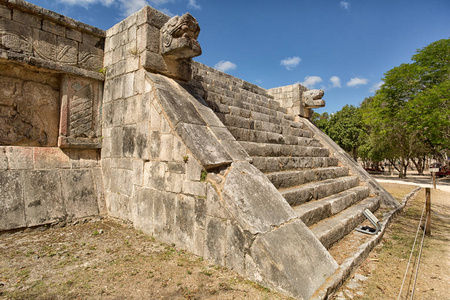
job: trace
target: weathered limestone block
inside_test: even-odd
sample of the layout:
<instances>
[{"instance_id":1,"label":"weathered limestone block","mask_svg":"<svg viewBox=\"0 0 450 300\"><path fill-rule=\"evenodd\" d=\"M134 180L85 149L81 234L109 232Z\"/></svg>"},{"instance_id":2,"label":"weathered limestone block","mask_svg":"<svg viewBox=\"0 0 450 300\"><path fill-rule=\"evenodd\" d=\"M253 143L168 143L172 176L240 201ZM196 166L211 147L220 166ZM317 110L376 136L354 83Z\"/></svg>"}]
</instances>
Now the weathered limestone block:
<instances>
[{"instance_id":1,"label":"weathered limestone block","mask_svg":"<svg viewBox=\"0 0 450 300\"><path fill-rule=\"evenodd\" d=\"M35 169L67 169L71 168L71 162L69 156L59 148L55 147L38 147L34 149L34 163Z\"/></svg>"},{"instance_id":2,"label":"weathered limestone block","mask_svg":"<svg viewBox=\"0 0 450 300\"><path fill-rule=\"evenodd\" d=\"M17 78L2 76L0 78L0 145L7 145L48 146L56 146L57 140L57 131L59 116L59 91L54 90L51 86L33 81L27 81Z\"/></svg>"},{"instance_id":3,"label":"weathered limestone block","mask_svg":"<svg viewBox=\"0 0 450 300\"><path fill-rule=\"evenodd\" d=\"M132 213L132 218L135 228L142 230L145 234L152 235L154 234L153 230L153 226L154 206L153 207L154 198L160 196L160 192L153 189L142 187L137 188L136 196L132 204L131 215Z\"/></svg>"},{"instance_id":4,"label":"weathered limestone block","mask_svg":"<svg viewBox=\"0 0 450 300\"><path fill-rule=\"evenodd\" d=\"M164 192L156 191L152 194L154 205L154 213L153 217L154 223L154 234L160 238L164 242L172 243L176 237L174 237L175 231L175 222L177 210L176 209L176 194Z\"/></svg>"},{"instance_id":5,"label":"weathered limestone block","mask_svg":"<svg viewBox=\"0 0 450 300\"><path fill-rule=\"evenodd\" d=\"M195 205L197 200L193 197L183 195L179 195L177 198L176 216L175 225L175 233L174 231L175 242L189 249L193 249L195 241L194 238L196 216Z\"/></svg>"},{"instance_id":6,"label":"weathered limestone block","mask_svg":"<svg viewBox=\"0 0 450 300\"><path fill-rule=\"evenodd\" d=\"M56 170L43 170L39 171L28 171L24 177L24 195L25 213L27 222L27 226L34 226L52 223L61 220L65 217L65 209L62 194L60 173Z\"/></svg>"},{"instance_id":7,"label":"weathered limestone block","mask_svg":"<svg viewBox=\"0 0 450 300\"><path fill-rule=\"evenodd\" d=\"M325 283L326 278L332 274L337 269L338 265L318 240L300 220L284 225L266 234L259 235L255 240L251 248L251 254L257 269L266 284L272 287L285 292L295 297L301 296L304 299L310 299L315 290Z\"/></svg>"},{"instance_id":8,"label":"weathered limestone block","mask_svg":"<svg viewBox=\"0 0 450 300\"><path fill-rule=\"evenodd\" d=\"M254 234L269 232L273 226L278 226L296 217L295 213L289 205L266 177L257 169L252 165L247 162L234 162L227 176L222 191L222 195L230 210L242 227Z\"/></svg>"},{"instance_id":9,"label":"weathered limestone block","mask_svg":"<svg viewBox=\"0 0 450 300\"><path fill-rule=\"evenodd\" d=\"M230 164L232 160L228 153L212 134L206 126L182 123L177 128L177 132L183 140L188 148L207 170L208 169L224 165Z\"/></svg>"},{"instance_id":10,"label":"weathered limestone block","mask_svg":"<svg viewBox=\"0 0 450 300\"><path fill-rule=\"evenodd\" d=\"M214 264L225 265L226 253L226 237L227 223L223 219L212 217L207 216L206 220L205 245L204 256L216 263Z\"/></svg>"},{"instance_id":11,"label":"weathered limestone block","mask_svg":"<svg viewBox=\"0 0 450 300\"><path fill-rule=\"evenodd\" d=\"M96 189L94 183L94 179L89 169L82 170L70 170L62 171L61 176L62 190L62 194L64 198L64 203L67 216L71 218L79 218L89 216L94 216L99 214L99 206L98 208Z\"/></svg>"},{"instance_id":12,"label":"weathered limestone block","mask_svg":"<svg viewBox=\"0 0 450 300\"><path fill-rule=\"evenodd\" d=\"M188 101L178 101L179 95L167 91L163 89L158 89L157 96L160 101L161 105L164 109L174 126L176 126L180 123L185 123L201 125L205 125L205 123L193 105Z\"/></svg>"},{"instance_id":13,"label":"weathered limestone block","mask_svg":"<svg viewBox=\"0 0 450 300\"><path fill-rule=\"evenodd\" d=\"M11 170L22 170L33 169L34 165L33 147L4 147L6 156L7 157L8 167Z\"/></svg>"},{"instance_id":14,"label":"weathered limestone block","mask_svg":"<svg viewBox=\"0 0 450 300\"><path fill-rule=\"evenodd\" d=\"M0 170L4 170L8 169L8 160L6 152L6 147L4 147L0 146Z\"/></svg>"},{"instance_id":15,"label":"weathered limestone block","mask_svg":"<svg viewBox=\"0 0 450 300\"><path fill-rule=\"evenodd\" d=\"M62 77L61 92L61 119L60 123L58 145L63 148L101 148L101 127L100 114L102 91L103 86L101 82L85 78L66 75Z\"/></svg>"},{"instance_id":16,"label":"weathered limestone block","mask_svg":"<svg viewBox=\"0 0 450 300\"><path fill-rule=\"evenodd\" d=\"M23 200L23 192L24 192L22 171L9 171L0 171L0 231L9 229L26 227L25 208Z\"/></svg>"}]
</instances>

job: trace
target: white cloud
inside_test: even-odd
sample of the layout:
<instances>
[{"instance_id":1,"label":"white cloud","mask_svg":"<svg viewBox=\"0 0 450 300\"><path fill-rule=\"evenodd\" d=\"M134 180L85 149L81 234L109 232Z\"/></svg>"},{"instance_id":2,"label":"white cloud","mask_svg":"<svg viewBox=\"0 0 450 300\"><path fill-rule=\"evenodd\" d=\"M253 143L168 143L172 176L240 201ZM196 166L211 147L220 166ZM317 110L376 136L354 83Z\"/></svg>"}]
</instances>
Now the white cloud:
<instances>
[{"instance_id":1,"label":"white cloud","mask_svg":"<svg viewBox=\"0 0 450 300\"><path fill-rule=\"evenodd\" d=\"M170 9L164 8L159 8L158 10L167 15L171 17L175 16L176 15L169 10Z\"/></svg>"},{"instance_id":2,"label":"white cloud","mask_svg":"<svg viewBox=\"0 0 450 300\"><path fill-rule=\"evenodd\" d=\"M321 77L317 76L306 76L303 82L300 82L300 84L308 88L313 88L314 86L315 85L323 81Z\"/></svg>"},{"instance_id":3,"label":"white cloud","mask_svg":"<svg viewBox=\"0 0 450 300\"><path fill-rule=\"evenodd\" d=\"M346 10L349 10L350 6L350 2L346 1L341 1L340 4L340 6Z\"/></svg>"},{"instance_id":4,"label":"white cloud","mask_svg":"<svg viewBox=\"0 0 450 300\"><path fill-rule=\"evenodd\" d=\"M341 85L341 82L339 77L337 76L332 76L330 79L330 81L332 85L332 87L339 87L340 89Z\"/></svg>"},{"instance_id":5,"label":"white cloud","mask_svg":"<svg viewBox=\"0 0 450 300\"><path fill-rule=\"evenodd\" d=\"M55 0L58 2L65 4L77 6L82 6L86 8L90 5L96 4L106 6L116 5L120 7L123 16L128 16L134 13L139 10L146 5L150 5L167 14L171 16L173 15L166 9L159 6L175 1L173 0ZM188 5L194 8L201 8L196 4L195 0L190 0Z\"/></svg>"},{"instance_id":6,"label":"white cloud","mask_svg":"<svg viewBox=\"0 0 450 300\"><path fill-rule=\"evenodd\" d=\"M105 6L109 6L115 2L115 0L57 0L57 2L65 3L71 5L87 6L91 4L101 4Z\"/></svg>"},{"instance_id":7,"label":"white cloud","mask_svg":"<svg viewBox=\"0 0 450 300\"><path fill-rule=\"evenodd\" d=\"M384 81L379 81L381 82L376 83L371 87L370 92L375 93L384 83Z\"/></svg>"},{"instance_id":8,"label":"white cloud","mask_svg":"<svg viewBox=\"0 0 450 300\"><path fill-rule=\"evenodd\" d=\"M368 79L355 77L356 78L351 78L350 81L348 81L346 85L349 87L352 87L360 85L364 85L368 83Z\"/></svg>"},{"instance_id":9,"label":"white cloud","mask_svg":"<svg viewBox=\"0 0 450 300\"><path fill-rule=\"evenodd\" d=\"M195 0L189 0L188 7L188 8L197 9L201 9L201 6L195 2L197 1Z\"/></svg>"},{"instance_id":10,"label":"white cloud","mask_svg":"<svg viewBox=\"0 0 450 300\"><path fill-rule=\"evenodd\" d=\"M237 65L229 61L222 61L224 60L220 61L214 65L214 68L220 71L225 72L227 71L236 69Z\"/></svg>"},{"instance_id":11,"label":"white cloud","mask_svg":"<svg viewBox=\"0 0 450 300\"><path fill-rule=\"evenodd\" d=\"M300 62L301 60L302 59L296 56L294 57L289 57L285 59L281 60L280 65L285 66L287 70L291 70L297 66Z\"/></svg>"},{"instance_id":12,"label":"white cloud","mask_svg":"<svg viewBox=\"0 0 450 300\"><path fill-rule=\"evenodd\" d=\"M120 0L122 9L123 9L123 13L121 13L125 16L128 16L138 11L145 6L148 5L147 1L145 0Z\"/></svg>"}]
</instances>

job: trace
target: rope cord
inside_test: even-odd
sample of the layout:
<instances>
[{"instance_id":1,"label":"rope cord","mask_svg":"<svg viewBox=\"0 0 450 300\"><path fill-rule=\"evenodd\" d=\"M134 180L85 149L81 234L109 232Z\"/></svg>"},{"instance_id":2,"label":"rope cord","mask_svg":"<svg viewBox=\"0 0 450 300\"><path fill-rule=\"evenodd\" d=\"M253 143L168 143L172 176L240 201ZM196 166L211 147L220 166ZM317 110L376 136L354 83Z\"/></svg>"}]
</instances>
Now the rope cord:
<instances>
[{"instance_id":1,"label":"rope cord","mask_svg":"<svg viewBox=\"0 0 450 300\"><path fill-rule=\"evenodd\" d=\"M426 218L425 222L425 226L423 232L421 244L420 248L419 253L418 259L417 266L415 273L415 275L412 292L411 296L411 300L412 300L414 295L415 289L418 273L419 268L420 264L421 255L423 246L424 239L426 230L425 229L427 225L428 218ZM428 214L427 215L428 217Z\"/></svg>"},{"instance_id":2,"label":"rope cord","mask_svg":"<svg viewBox=\"0 0 450 300\"><path fill-rule=\"evenodd\" d=\"M425 210L425 203L424 205L421 216L416 233L415 239L412 247L410 255L405 272L400 290L398 296L397 300L399 300L403 289L407 274L410 264L413 254L413 253L416 243L420 228L420 227Z\"/></svg>"}]
</instances>

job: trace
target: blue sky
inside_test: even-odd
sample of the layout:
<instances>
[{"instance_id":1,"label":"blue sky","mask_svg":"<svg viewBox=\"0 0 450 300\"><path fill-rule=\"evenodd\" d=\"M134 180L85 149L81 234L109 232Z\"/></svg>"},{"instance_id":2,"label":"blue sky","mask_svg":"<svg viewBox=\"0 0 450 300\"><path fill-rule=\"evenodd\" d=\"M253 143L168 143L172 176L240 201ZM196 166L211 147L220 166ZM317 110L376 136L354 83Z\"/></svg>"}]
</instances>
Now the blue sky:
<instances>
[{"instance_id":1,"label":"blue sky","mask_svg":"<svg viewBox=\"0 0 450 300\"><path fill-rule=\"evenodd\" d=\"M450 0L291 0L259 0L255 1L213 0L31 0L30 2L99 28L106 30L145 5L149 5L170 15L181 15L188 11L198 20L201 28L199 39L203 52L196 60L207 65L221 69L227 73L266 88L301 83L310 88L320 88L325 90L326 107L315 110L320 113L326 111L330 113L338 111L346 104L358 105L367 97L373 95L385 72L402 63L408 63L417 50L437 40L450 37Z\"/></svg>"}]
</instances>

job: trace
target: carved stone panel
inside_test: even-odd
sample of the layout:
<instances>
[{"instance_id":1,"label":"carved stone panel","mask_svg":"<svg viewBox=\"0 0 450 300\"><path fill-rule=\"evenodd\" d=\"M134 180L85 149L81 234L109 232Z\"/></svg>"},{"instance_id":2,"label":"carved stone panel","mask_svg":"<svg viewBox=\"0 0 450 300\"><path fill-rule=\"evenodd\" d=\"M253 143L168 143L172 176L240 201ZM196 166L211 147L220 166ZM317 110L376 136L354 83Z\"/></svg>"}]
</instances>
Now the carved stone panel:
<instances>
[{"instance_id":1,"label":"carved stone panel","mask_svg":"<svg viewBox=\"0 0 450 300\"><path fill-rule=\"evenodd\" d=\"M33 44L32 30L24 25L5 19L0 19L0 48L4 48L15 52L22 53L31 54L33 49Z\"/></svg>"},{"instance_id":2,"label":"carved stone panel","mask_svg":"<svg viewBox=\"0 0 450 300\"><path fill-rule=\"evenodd\" d=\"M47 67L55 62L58 70L63 66L78 67L86 70L97 71L102 68L104 52L102 48L95 47L84 40L89 41L89 39L98 40L101 45L104 38L85 34L82 42L71 30L65 36L65 27L58 25L59 30L49 29L50 23L45 20L43 30L39 28L35 28L9 19L0 18L0 51L7 51L13 58L17 54L21 56L25 55L25 62L33 58L41 62L45 62Z\"/></svg>"},{"instance_id":3,"label":"carved stone panel","mask_svg":"<svg viewBox=\"0 0 450 300\"><path fill-rule=\"evenodd\" d=\"M36 30L35 37L33 44L33 48L35 56L43 59L61 63L69 65L77 65L78 47L77 42L45 32L40 30Z\"/></svg>"},{"instance_id":4,"label":"carved stone panel","mask_svg":"<svg viewBox=\"0 0 450 300\"><path fill-rule=\"evenodd\" d=\"M101 143L100 139L101 133L100 115L101 101L101 92L102 87L101 83L90 79L66 75L62 78L61 99L61 117L58 146L68 148L101 148Z\"/></svg>"},{"instance_id":5,"label":"carved stone panel","mask_svg":"<svg viewBox=\"0 0 450 300\"><path fill-rule=\"evenodd\" d=\"M54 90L51 86L41 83L5 76L0 76L0 145L52 146L56 146L58 134L59 114L59 91Z\"/></svg>"}]
</instances>

